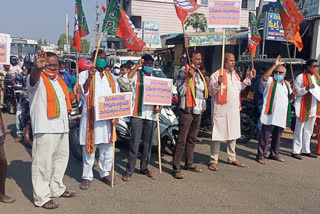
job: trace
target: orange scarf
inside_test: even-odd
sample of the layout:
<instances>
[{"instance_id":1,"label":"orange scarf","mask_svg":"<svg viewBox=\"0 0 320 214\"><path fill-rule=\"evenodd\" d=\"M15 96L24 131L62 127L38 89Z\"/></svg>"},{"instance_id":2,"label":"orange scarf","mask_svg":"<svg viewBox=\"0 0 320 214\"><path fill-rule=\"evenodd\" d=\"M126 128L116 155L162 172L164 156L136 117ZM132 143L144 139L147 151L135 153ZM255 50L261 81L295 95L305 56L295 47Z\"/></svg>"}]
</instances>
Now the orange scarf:
<instances>
[{"instance_id":1,"label":"orange scarf","mask_svg":"<svg viewBox=\"0 0 320 214\"><path fill-rule=\"evenodd\" d=\"M43 80L46 89L47 97L47 114L48 118L56 118L60 117L60 105L59 100L56 94L56 92L48 76L43 72L42 71L40 75ZM67 106L67 110L70 111L72 110L71 105L68 88L63 80L57 75L57 80L59 83L65 95L65 98Z\"/></svg>"},{"instance_id":2,"label":"orange scarf","mask_svg":"<svg viewBox=\"0 0 320 214\"><path fill-rule=\"evenodd\" d=\"M300 121L303 122L307 121L310 119L312 100L312 95L309 91L308 93L302 96L300 112ZM303 74L303 87L307 87L308 85L312 84L312 80L309 74L305 72ZM320 85L320 79L319 75L315 73L314 75L317 84ZM319 107L319 103L317 100L317 115L319 116L320 111Z\"/></svg>"},{"instance_id":3,"label":"orange scarf","mask_svg":"<svg viewBox=\"0 0 320 214\"><path fill-rule=\"evenodd\" d=\"M95 114L95 75L94 75L91 82L89 89L89 94L87 100L87 139L86 150L88 154L94 154L95 152L95 138L94 134ZM104 73L107 79L112 90L112 93L116 93L116 85L113 78L111 74L105 70ZM112 130L111 139L115 138L114 137L113 134L114 134Z\"/></svg>"},{"instance_id":4,"label":"orange scarf","mask_svg":"<svg viewBox=\"0 0 320 214\"><path fill-rule=\"evenodd\" d=\"M196 96L195 89L196 91L195 84L195 80L194 75L189 81L188 83L187 81L184 83L188 84L188 87L186 93L186 107L188 108L192 108L196 105L195 100L196 100ZM198 72L203 82L204 86L204 97L207 98L208 98L208 90L207 86L206 81L202 73L200 71ZM185 66L186 70L186 74L188 74L188 71L190 67L188 64Z\"/></svg>"},{"instance_id":5,"label":"orange scarf","mask_svg":"<svg viewBox=\"0 0 320 214\"><path fill-rule=\"evenodd\" d=\"M224 78L223 85L225 88L223 89L223 93L221 94L222 87L219 88L218 97L218 101L217 99L218 104L227 104L227 100L228 86L228 82L227 75L225 71L223 71L223 76ZM240 78L236 72L234 70L233 74L234 74L237 78L240 82ZM220 69L221 70L220 68L218 72L220 73Z\"/></svg>"}]
</instances>

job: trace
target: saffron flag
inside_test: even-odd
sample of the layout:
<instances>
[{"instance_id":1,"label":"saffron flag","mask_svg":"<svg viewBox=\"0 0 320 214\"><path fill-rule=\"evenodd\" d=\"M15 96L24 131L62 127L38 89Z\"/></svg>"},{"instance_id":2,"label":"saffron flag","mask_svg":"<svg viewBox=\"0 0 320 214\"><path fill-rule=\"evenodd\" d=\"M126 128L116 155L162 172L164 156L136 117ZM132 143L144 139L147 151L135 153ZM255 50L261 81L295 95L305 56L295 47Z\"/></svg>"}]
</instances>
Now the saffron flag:
<instances>
[{"instance_id":1,"label":"saffron flag","mask_svg":"<svg viewBox=\"0 0 320 214\"><path fill-rule=\"evenodd\" d=\"M249 47L252 57L255 57L256 48L260 42L261 40L260 34L259 34L257 25L257 21L255 15L251 12L249 12L249 43Z\"/></svg>"},{"instance_id":2,"label":"saffron flag","mask_svg":"<svg viewBox=\"0 0 320 214\"><path fill-rule=\"evenodd\" d=\"M173 4L174 3L177 15L180 20L183 25L189 13L191 13L197 10L200 6L193 0L173 0Z\"/></svg>"},{"instance_id":3,"label":"saffron flag","mask_svg":"<svg viewBox=\"0 0 320 214\"><path fill-rule=\"evenodd\" d=\"M102 4L101 9L104 13L106 13L106 9L104 5L103 6Z\"/></svg>"},{"instance_id":4,"label":"saffron flag","mask_svg":"<svg viewBox=\"0 0 320 214\"><path fill-rule=\"evenodd\" d=\"M122 38L124 41L128 49L129 49L136 52L141 52L143 47L147 44L142 40L137 38L137 33L135 32L135 28L129 17L127 15L120 4L117 0L111 0L108 6L108 7L102 28L102 32L107 33L110 35L115 35Z\"/></svg>"},{"instance_id":5,"label":"saffron flag","mask_svg":"<svg viewBox=\"0 0 320 214\"><path fill-rule=\"evenodd\" d=\"M87 23L82 6L82 4L81 0L75 0L75 19L74 30L73 47L81 52L81 38L82 38L89 34L88 26Z\"/></svg>"},{"instance_id":6,"label":"saffron flag","mask_svg":"<svg viewBox=\"0 0 320 214\"><path fill-rule=\"evenodd\" d=\"M283 27L286 40L287 40L292 43L297 47L299 51L301 51L303 47L303 45L300 34L300 23L301 23L303 19L303 15L302 14L298 9L294 1L292 0L278 0L279 13L280 13L281 20Z\"/></svg>"}]
</instances>

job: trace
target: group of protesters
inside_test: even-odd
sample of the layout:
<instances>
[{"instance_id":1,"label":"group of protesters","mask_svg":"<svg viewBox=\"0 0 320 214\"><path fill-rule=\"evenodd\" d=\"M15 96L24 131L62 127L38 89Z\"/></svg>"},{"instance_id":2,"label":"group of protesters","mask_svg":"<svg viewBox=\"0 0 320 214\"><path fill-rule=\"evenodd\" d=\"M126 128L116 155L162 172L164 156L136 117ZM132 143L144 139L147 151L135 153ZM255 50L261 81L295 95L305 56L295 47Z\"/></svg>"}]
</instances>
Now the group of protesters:
<instances>
[{"instance_id":1,"label":"group of protesters","mask_svg":"<svg viewBox=\"0 0 320 214\"><path fill-rule=\"evenodd\" d=\"M68 114L71 110L71 103L79 96L83 104L80 126L80 145L82 146L83 162L82 180L79 186L81 190L88 190L93 179L93 170L96 149L99 149L98 163L100 168L100 179L108 185L115 184L111 174L114 151L111 142L113 138L113 127L118 123L118 119L104 120L96 120L94 107L98 105L98 97L107 96L120 92L132 92L133 99L131 123L131 138L126 171L122 178L123 181L129 182L134 174L140 143L144 144L140 160L140 173L151 178L155 175L148 167L151 157L151 151L153 135L156 128L156 115L160 112L161 108L143 103L144 76L152 76L154 69L154 60L151 55L145 54L135 66L131 61L122 65L116 64L112 69L107 65L106 54L102 49L93 53L92 61L96 64L87 63L88 67L79 74L79 79L69 76L65 71L65 65L59 61L58 56L50 52L40 51L36 60L35 67L26 80L30 103L30 114L34 138L32 152L32 178L34 205L52 210L60 205L51 199L57 197L72 198L76 194L68 191L63 181L69 158L69 131ZM206 100L211 95L212 134L208 167L212 171L217 171L221 141L227 143L227 157L230 164L241 168L246 165L238 160L236 154L236 140L241 137L240 118L240 92L251 84L252 79L256 77L256 72L253 67L242 82L235 69L235 56L231 53L225 53L224 69L219 69L211 75L209 81L201 71L202 59L199 51L195 50L189 53L188 62L178 72L175 76L179 100L179 133L174 152L172 164L172 176L177 179L183 179L184 175L181 170L181 160L185 152L184 170L201 173L202 169L194 164L194 151L200 126L201 116L207 107ZM310 142L314 124L318 113L319 102L310 91L320 85L320 78L318 74L318 65L316 60L309 60L303 73L298 76L292 86L285 80L286 68L281 65L280 55L275 61L273 66L263 73L262 81L264 89L261 116L261 132L258 139L257 162L261 164L266 164L265 156L267 155L268 145L271 137L271 146L269 158L276 161L284 162L283 158L279 156L280 138L291 118L291 101L295 98L295 108L297 117L293 142L292 157L301 159L301 154L310 157L318 157L310 152ZM1 117L0 160L0 201L5 202L14 202L13 198L6 195L4 190L7 163L4 152L4 146L5 131Z\"/></svg>"}]
</instances>

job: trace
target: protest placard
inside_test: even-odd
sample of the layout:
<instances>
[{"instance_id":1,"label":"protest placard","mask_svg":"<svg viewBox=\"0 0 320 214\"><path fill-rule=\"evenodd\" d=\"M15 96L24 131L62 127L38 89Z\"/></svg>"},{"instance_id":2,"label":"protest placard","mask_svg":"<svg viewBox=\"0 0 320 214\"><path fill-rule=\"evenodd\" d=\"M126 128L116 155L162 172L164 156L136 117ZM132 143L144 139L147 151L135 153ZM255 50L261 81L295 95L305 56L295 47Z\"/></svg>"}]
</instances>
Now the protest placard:
<instances>
[{"instance_id":1,"label":"protest placard","mask_svg":"<svg viewBox=\"0 0 320 214\"><path fill-rule=\"evenodd\" d=\"M10 36L11 35L7 34L0 33L0 64L10 64L10 49L11 41Z\"/></svg>"},{"instance_id":2,"label":"protest placard","mask_svg":"<svg viewBox=\"0 0 320 214\"><path fill-rule=\"evenodd\" d=\"M208 5L209 14L208 17L208 28L239 28L240 26L241 1L242 0L209 0Z\"/></svg>"},{"instance_id":3,"label":"protest placard","mask_svg":"<svg viewBox=\"0 0 320 214\"><path fill-rule=\"evenodd\" d=\"M131 116L132 106L132 94L131 92L127 92L125 93L116 93L109 96L102 96L98 98L98 106L96 106L96 120L104 120L116 118L123 117Z\"/></svg>"},{"instance_id":4,"label":"protest placard","mask_svg":"<svg viewBox=\"0 0 320 214\"><path fill-rule=\"evenodd\" d=\"M171 106L172 98L172 79L149 77L145 76L144 79L144 88L143 103L146 105L152 105L167 106Z\"/></svg>"}]
</instances>

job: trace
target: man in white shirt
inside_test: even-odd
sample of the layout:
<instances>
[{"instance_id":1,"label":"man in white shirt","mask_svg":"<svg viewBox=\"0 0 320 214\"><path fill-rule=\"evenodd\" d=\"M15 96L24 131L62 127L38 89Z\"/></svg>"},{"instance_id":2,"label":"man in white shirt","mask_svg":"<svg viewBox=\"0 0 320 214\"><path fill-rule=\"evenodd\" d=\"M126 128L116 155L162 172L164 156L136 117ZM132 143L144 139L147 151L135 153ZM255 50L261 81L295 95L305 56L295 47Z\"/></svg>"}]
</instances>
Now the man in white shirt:
<instances>
[{"instance_id":1,"label":"man in white shirt","mask_svg":"<svg viewBox=\"0 0 320 214\"><path fill-rule=\"evenodd\" d=\"M80 124L80 145L82 146L83 162L83 166L82 181L79 188L86 191L89 187L90 183L93 179L93 172L92 170L94 165L96 148L99 148L99 158L98 162L101 170L100 175L100 179L107 184L111 185L112 177L110 172L112 167L113 153L113 149L111 140L112 126L116 124L117 120L96 120L95 115L95 106L98 106L98 98L101 96L107 96L112 95L112 93L118 92L118 87L111 74L105 69L107 64L105 51L99 49L96 63L96 67L93 67L88 70L84 71L79 74L79 83L82 89L83 93L80 94L84 104ZM93 59L95 56L95 50L93 53Z\"/></svg>"},{"instance_id":2,"label":"man in white shirt","mask_svg":"<svg viewBox=\"0 0 320 214\"><path fill-rule=\"evenodd\" d=\"M313 158L317 158L317 155L311 153L310 148L310 143L316 118L320 116L319 102L316 97L309 91L314 88L316 84L318 89L320 85L320 77L318 73L318 68L319 68L317 60L312 59L307 61L306 65L306 69L303 73L296 77L295 81L295 85L298 89L297 100L296 98L295 104L296 116L297 116L295 128L293 138L292 157L298 159L302 159L300 153L305 156Z\"/></svg>"},{"instance_id":3,"label":"man in white shirt","mask_svg":"<svg viewBox=\"0 0 320 214\"><path fill-rule=\"evenodd\" d=\"M49 52L45 52L41 50L37 59L35 67L31 72L27 79L27 86L30 102L30 114L33 133L34 137L32 151L32 178L34 202L36 206L48 209L54 209L58 207L58 203L51 200L51 198L58 197L65 197L69 198L74 196L74 193L66 191L66 187L63 183L63 177L68 163L69 155L69 134L68 111L71 111L71 107L68 89L62 79L58 76L59 60L56 54Z\"/></svg>"},{"instance_id":4,"label":"man in white shirt","mask_svg":"<svg viewBox=\"0 0 320 214\"><path fill-rule=\"evenodd\" d=\"M284 78L286 74L286 68L280 65L280 56L278 56L276 60L274 65L265 72L263 76L264 86L265 90L263 96L263 107L261 115L261 121L262 125L261 129L261 133L258 146L258 153L256 158L257 162L261 164L265 164L266 162L264 158L267 154L268 147L271 135L272 136L270 152L269 159L275 160L280 162L284 162L284 159L279 156L280 142L281 135L287 124L290 125L291 121L291 106L290 99L294 99L294 93L291 93L291 88L288 82L285 81ZM273 78L271 76L274 71Z\"/></svg>"},{"instance_id":5,"label":"man in white shirt","mask_svg":"<svg viewBox=\"0 0 320 214\"><path fill-rule=\"evenodd\" d=\"M136 72L137 69L134 69L128 73L128 78L131 79L131 85L133 97L133 102L134 106L133 115L131 118L131 140L130 144L128 162L126 168L126 173L121 180L125 181L129 181L134 171L141 139L143 144L143 150L140 163L140 167L141 173L148 177L152 177L154 176L153 172L148 169L148 165L150 161L153 138L153 134L156 126L156 114L160 112L160 108L156 108L156 106L148 105L143 105L143 80L144 76L151 76L153 69L153 64L154 60L151 55L146 54L142 58L136 68L142 66L142 70L138 70L137 74Z\"/></svg>"}]
</instances>

